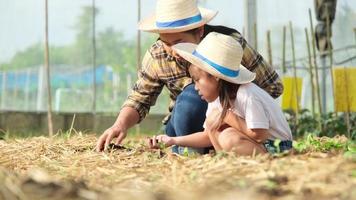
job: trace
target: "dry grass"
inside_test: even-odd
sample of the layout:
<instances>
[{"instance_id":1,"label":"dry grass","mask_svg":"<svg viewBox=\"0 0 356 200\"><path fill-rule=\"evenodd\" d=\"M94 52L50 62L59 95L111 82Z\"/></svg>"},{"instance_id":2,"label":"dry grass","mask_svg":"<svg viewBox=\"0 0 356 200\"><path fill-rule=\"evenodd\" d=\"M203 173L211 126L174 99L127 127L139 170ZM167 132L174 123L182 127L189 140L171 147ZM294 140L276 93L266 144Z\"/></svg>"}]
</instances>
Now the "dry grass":
<instances>
[{"instance_id":1,"label":"dry grass","mask_svg":"<svg viewBox=\"0 0 356 200\"><path fill-rule=\"evenodd\" d=\"M130 149L101 153L97 153L93 150L96 140L96 136L79 134L68 138L60 137L51 138L41 137L25 139L12 139L0 142L0 199L147 199L281 199L356 199L356 164L355 160L345 158L341 152L319 152L311 151L307 153L274 157L270 156L242 157L221 153L216 155L192 156L187 157L174 155L167 150L148 150L139 138L127 138L125 146Z\"/></svg>"}]
</instances>

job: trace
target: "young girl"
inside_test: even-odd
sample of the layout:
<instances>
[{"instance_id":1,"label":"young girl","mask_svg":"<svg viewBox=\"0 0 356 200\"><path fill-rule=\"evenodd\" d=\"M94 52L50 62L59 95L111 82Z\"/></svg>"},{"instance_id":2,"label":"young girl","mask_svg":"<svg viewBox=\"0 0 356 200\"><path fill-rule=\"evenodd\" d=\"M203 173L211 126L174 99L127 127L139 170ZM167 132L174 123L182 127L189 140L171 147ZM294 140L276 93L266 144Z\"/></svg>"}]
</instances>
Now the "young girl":
<instances>
[{"instance_id":1,"label":"young girl","mask_svg":"<svg viewBox=\"0 0 356 200\"><path fill-rule=\"evenodd\" d=\"M266 92L251 82L255 79L255 73L251 72L241 65L243 50L240 44L230 36L212 32L206 36L199 45L188 43L184 43L178 44L173 47L174 51L181 57L191 63L189 70L191 76L195 83L195 88L200 94L202 99L206 100L209 104L204 125L205 131L181 137L171 137L164 135L154 136L149 146L153 147L157 146L157 142L161 142L168 146L175 145L199 148L212 146L218 151L233 151L240 155L251 155L255 153L272 153L281 152L292 148L292 138L291 131L282 111L276 101ZM274 145L276 139L280 140L279 145Z\"/></svg>"}]
</instances>

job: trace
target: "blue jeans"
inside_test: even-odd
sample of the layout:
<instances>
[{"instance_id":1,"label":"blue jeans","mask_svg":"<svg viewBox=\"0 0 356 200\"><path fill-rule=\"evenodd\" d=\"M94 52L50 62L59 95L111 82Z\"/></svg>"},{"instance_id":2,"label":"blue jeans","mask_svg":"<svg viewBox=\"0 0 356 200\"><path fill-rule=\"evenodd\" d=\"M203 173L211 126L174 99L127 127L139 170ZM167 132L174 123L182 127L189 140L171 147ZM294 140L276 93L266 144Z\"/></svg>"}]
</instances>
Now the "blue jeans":
<instances>
[{"instance_id":1,"label":"blue jeans","mask_svg":"<svg viewBox=\"0 0 356 200\"><path fill-rule=\"evenodd\" d=\"M272 140L269 140L269 139L264 142L264 145L267 151L271 154L281 153L285 151L289 150L293 148L293 142L289 140L285 140L281 141L280 142L278 146L275 146L274 142L276 141Z\"/></svg>"},{"instance_id":2,"label":"blue jeans","mask_svg":"<svg viewBox=\"0 0 356 200\"><path fill-rule=\"evenodd\" d=\"M166 123L166 134L171 137L182 136L188 135L193 133L200 132L204 130L203 126L206 116L207 105L208 105L206 101L202 100L199 94L194 88L195 84L190 84L184 88L182 92L177 96L176 102L174 107L172 113L170 120ZM206 148L198 149L189 148L189 152L207 153L210 148ZM184 148L185 147L173 146L171 150L175 153L183 154Z\"/></svg>"}]
</instances>

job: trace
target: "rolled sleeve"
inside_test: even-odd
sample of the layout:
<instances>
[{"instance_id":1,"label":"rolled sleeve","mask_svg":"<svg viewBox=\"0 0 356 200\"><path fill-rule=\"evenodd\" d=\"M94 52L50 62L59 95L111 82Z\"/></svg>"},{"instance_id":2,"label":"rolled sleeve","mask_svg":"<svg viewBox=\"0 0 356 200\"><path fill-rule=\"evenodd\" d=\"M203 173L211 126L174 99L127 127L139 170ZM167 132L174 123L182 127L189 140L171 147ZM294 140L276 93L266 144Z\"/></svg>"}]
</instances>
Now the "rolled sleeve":
<instances>
[{"instance_id":1,"label":"rolled sleeve","mask_svg":"<svg viewBox=\"0 0 356 200\"><path fill-rule=\"evenodd\" d=\"M157 99L163 88L164 84L159 79L155 70L157 68L157 64L153 58L147 52L142 63L142 67L138 73L138 79L135 84L130 94L127 99L124 103L122 107L131 107L138 111L140 117L139 122L143 120L149 112L151 106L155 105Z\"/></svg>"}]
</instances>

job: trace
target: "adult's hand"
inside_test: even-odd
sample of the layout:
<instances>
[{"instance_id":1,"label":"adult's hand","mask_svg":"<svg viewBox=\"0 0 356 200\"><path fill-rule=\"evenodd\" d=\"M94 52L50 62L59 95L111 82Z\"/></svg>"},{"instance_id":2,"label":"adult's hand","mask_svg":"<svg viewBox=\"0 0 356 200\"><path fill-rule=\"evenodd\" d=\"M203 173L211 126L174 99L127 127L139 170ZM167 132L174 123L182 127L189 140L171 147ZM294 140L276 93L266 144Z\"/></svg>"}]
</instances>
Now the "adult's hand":
<instances>
[{"instance_id":1,"label":"adult's hand","mask_svg":"<svg viewBox=\"0 0 356 200\"><path fill-rule=\"evenodd\" d=\"M127 129L123 126L120 123L119 125L115 125L111 127L104 131L104 132L99 138L96 145L96 150L99 152L107 149L108 146L113 139L116 138L116 140L115 144L118 145L120 144L127 135Z\"/></svg>"}]
</instances>

